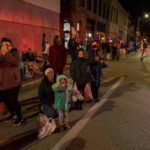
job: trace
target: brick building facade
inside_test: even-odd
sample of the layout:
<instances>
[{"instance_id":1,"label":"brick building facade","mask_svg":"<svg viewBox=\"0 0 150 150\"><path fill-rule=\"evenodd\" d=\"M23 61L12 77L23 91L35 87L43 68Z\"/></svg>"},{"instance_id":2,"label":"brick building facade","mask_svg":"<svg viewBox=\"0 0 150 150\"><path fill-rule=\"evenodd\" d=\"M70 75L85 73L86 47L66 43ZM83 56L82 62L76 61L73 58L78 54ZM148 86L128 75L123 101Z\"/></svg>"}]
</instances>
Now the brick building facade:
<instances>
[{"instance_id":1,"label":"brick building facade","mask_svg":"<svg viewBox=\"0 0 150 150\"><path fill-rule=\"evenodd\" d=\"M61 3L60 27L61 35L65 36L66 44L70 36L70 28L73 24L79 33L80 38L84 41L86 41L89 35L96 39L97 35L103 40L108 38L117 40L119 37L120 41L122 39L126 41L127 35L128 19L128 15L127 13L118 1L119 0L62 0Z\"/></svg>"},{"instance_id":2,"label":"brick building facade","mask_svg":"<svg viewBox=\"0 0 150 150\"><path fill-rule=\"evenodd\" d=\"M59 29L60 9L60 0L30 0L4 0L6 1L1 1L0 10L0 27L1 31L0 38L5 37L12 39L13 42L15 47L16 47L21 51L25 51L29 48L30 48L39 53L41 52L41 48L42 36L43 33L46 33L48 40L52 43L54 35L59 34Z\"/></svg>"}]
</instances>

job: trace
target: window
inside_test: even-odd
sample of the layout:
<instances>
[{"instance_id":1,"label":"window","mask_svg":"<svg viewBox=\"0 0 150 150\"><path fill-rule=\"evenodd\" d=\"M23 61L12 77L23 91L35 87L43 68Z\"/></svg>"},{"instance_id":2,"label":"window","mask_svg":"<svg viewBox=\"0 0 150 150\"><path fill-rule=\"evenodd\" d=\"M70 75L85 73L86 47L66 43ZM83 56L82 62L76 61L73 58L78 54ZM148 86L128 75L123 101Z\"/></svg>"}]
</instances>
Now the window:
<instances>
[{"instance_id":1,"label":"window","mask_svg":"<svg viewBox=\"0 0 150 150\"><path fill-rule=\"evenodd\" d=\"M90 12L91 10L91 0L87 0L87 8Z\"/></svg>"},{"instance_id":2,"label":"window","mask_svg":"<svg viewBox=\"0 0 150 150\"><path fill-rule=\"evenodd\" d=\"M80 4L81 7L85 7L85 0L79 0Z\"/></svg>"},{"instance_id":3,"label":"window","mask_svg":"<svg viewBox=\"0 0 150 150\"><path fill-rule=\"evenodd\" d=\"M118 23L118 11L117 9L116 16L116 23Z\"/></svg>"},{"instance_id":4,"label":"window","mask_svg":"<svg viewBox=\"0 0 150 150\"><path fill-rule=\"evenodd\" d=\"M97 22L97 31L102 32L104 32L105 34L106 28L106 24L100 23L102 22Z\"/></svg>"},{"instance_id":5,"label":"window","mask_svg":"<svg viewBox=\"0 0 150 150\"><path fill-rule=\"evenodd\" d=\"M97 0L94 0L94 12L96 15L97 11Z\"/></svg>"},{"instance_id":6,"label":"window","mask_svg":"<svg viewBox=\"0 0 150 150\"><path fill-rule=\"evenodd\" d=\"M112 22L113 18L114 9L112 5L111 16L111 20Z\"/></svg>"},{"instance_id":7,"label":"window","mask_svg":"<svg viewBox=\"0 0 150 150\"><path fill-rule=\"evenodd\" d=\"M102 0L99 0L99 16L103 15L102 14Z\"/></svg>"},{"instance_id":8,"label":"window","mask_svg":"<svg viewBox=\"0 0 150 150\"><path fill-rule=\"evenodd\" d=\"M106 18L108 21L109 17L109 6L107 6L107 13Z\"/></svg>"},{"instance_id":9,"label":"window","mask_svg":"<svg viewBox=\"0 0 150 150\"><path fill-rule=\"evenodd\" d=\"M64 34L64 45L67 50L68 48L68 44L70 37L70 23L66 20L64 20L64 30L63 28Z\"/></svg>"},{"instance_id":10,"label":"window","mask_svg":"<svg viewBox=\"0 0 150 150\"><path fill-rule=\"evenodd\" d=\"M70 31L70 23L66 20L64 20L64 27L63 31Z\"/></svg>"},{"instance_id":11,"label":"window","mask_svg":"<svg viewBox=\"0 0 150 150\"><path fill-rule=\"evenodd\" d=\"M87 17L87 30L91 32L94 32L95 30L95 21L91 19L88 19Z\"/></svg>"},{"instance_id":12,"label":"window","mask_svg":"<svg viewBox=\"0 0 150 150\"><path fill-rule=\"evenodd\" d=\"M116 8L114 8L114 11L113 22L116 22Z\"/></svg>"},{"instance_id":13,"label":"window","mask_svg":"<svg viewBox=\"0 0 150 150\"><path fill-rule=\"evenodd\" d=\"M103 18L107 17L106 16L106 2L104 2L103 7Z\"/></svg>"},{"instance_id":14,"label":"window","mask_svg":"<svg viewBox=\"0 0 150 150\"><path fill-rule=\"evenodd\" d=\"M80 22L77 22L77 32L81 31L80 30Z\"/></svg>"}]
</instances>

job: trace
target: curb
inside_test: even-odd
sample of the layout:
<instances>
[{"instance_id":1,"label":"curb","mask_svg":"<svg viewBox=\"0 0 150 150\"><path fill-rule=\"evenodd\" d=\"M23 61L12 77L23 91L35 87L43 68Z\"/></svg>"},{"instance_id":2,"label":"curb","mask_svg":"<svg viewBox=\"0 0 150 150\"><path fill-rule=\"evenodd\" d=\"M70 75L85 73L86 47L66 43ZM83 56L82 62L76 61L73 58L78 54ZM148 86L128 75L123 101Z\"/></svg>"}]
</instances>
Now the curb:
<instances>
[{"instance_id":1,"label":"curb","mask_svg":"<svg viewBox=\"0 0 150 150\"><path fill-rule=\"evenodd\" d=\"M38 79L31 81L27 83L22 84L21 90L25 90L26 89L31 88L39 84L43 77L39 78L41 79Z\"/></svg>"},{"instance_id":2,"label":"curb","mask_svg":"<svg viewBox=\"0 0 150 150\"><path fill-rule=\"evenodd\" d=\"M0 142L0 149L4 149L3 150L7 149L11 147L11 143L13 145L15 145L19 147L19 143L21 143L19 141L23 140L23 139L31 137L31 135L35 135L36 135L36 131L35 127L34 129L29 130L27 131L14 136L7 139L5 139L1 141ZM35 140L36 138L36 136L35 136Z\"/></svg>"}]
</instances>

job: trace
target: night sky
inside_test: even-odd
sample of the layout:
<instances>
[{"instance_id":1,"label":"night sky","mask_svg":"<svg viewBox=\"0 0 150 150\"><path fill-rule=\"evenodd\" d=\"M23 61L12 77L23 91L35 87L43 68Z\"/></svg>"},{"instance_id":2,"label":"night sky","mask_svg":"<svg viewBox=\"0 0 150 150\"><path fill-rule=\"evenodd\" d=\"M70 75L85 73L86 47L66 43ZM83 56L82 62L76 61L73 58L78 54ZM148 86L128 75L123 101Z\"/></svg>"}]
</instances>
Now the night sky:
<instances>
[{"instance_id":1,"label":"night sky","mask_svg":"<svg viewBox=\"0 0 150 150\"><path fill-rule=\"evenodd\" d=\"M122 5L130 14L131 15L134 17L141 17L140 25L140 29L141 31L149 34L150 32L150 0L119 0ZM149 18L147 19L144 18L144 14L147 13L149 14Z\"/></svg>"},{"instance_id":2,"label":"night sky","mask_svg":"<svg viewBox=\"0 0 150 150\"><path fill-rule=\"evenodd\" d=\"M144 13L148 12L146 13L150 13L150 0L119 0L126 10L130 12L130 14L132 14L134 16L143 16L144 14Z\"/></svg>"}]
</instances>

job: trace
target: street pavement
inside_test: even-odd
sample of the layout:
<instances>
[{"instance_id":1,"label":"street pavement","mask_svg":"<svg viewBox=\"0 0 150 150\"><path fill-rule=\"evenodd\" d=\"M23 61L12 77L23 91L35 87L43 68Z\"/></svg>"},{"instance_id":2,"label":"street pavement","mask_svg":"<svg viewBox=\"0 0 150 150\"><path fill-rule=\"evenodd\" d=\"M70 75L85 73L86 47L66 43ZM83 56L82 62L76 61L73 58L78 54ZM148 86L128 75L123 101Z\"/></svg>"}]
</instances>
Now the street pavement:
<instances>
[{"instance_id":1,"label":"street pavement","mask_svg":"<svg viewBox=\"0 0 150 150\"><path fill-rule=\"evenodd\" d=\"M114 61L110 61L108 67L104 71L104 80L100 87L99 96L101 97L101 101L98 103L85 103L83 111L71 110L69 113L69 117L72 128L68 131L60 133L56 132L52 135L42 140L37 140L35 131L37 115L26 120L26 122L24 125L17 128L12 126L12 124L7 124L3 122L0 123L0 143L5 143L3 142L8 141L8 137L13 137L13 141L11 138L9 145L4 149L11 149L34 150L32 149L41 150L52 150L56 148L57 149L60 144L60 150L92 150L90 149L97 150L150 150L150 126L149 128L150 120L150 108L149 110L150 102L149 98L150 96L150 57L146 57L142 63L137 54L132 53L128 54L126 58L121 58L120 62ZM37 87L32 88L28 89L21 93L20 99L28 98L32 96L33 97L37 95ZM27 111L24 107L24 116L30 116L34 111L34 113L39 111L38 107L27 109ZM83 121L84 115L87 115L88 122ZM88 111L93 108L92 115L88 115ZM124 79L114 88L113 86L117 84L120 79ZM69 73L69 69L66 69L65 73L68 74ZM67 143L65 137L69 136ZM22 132L25 132L23 138L22 136ZM55 122L58 124L58 117ZM84 128L79 129L82 125ZM74 129L77 133L75 135ZM106 95L109 95L106 99Z\"/></svg>"}]
</instances>

